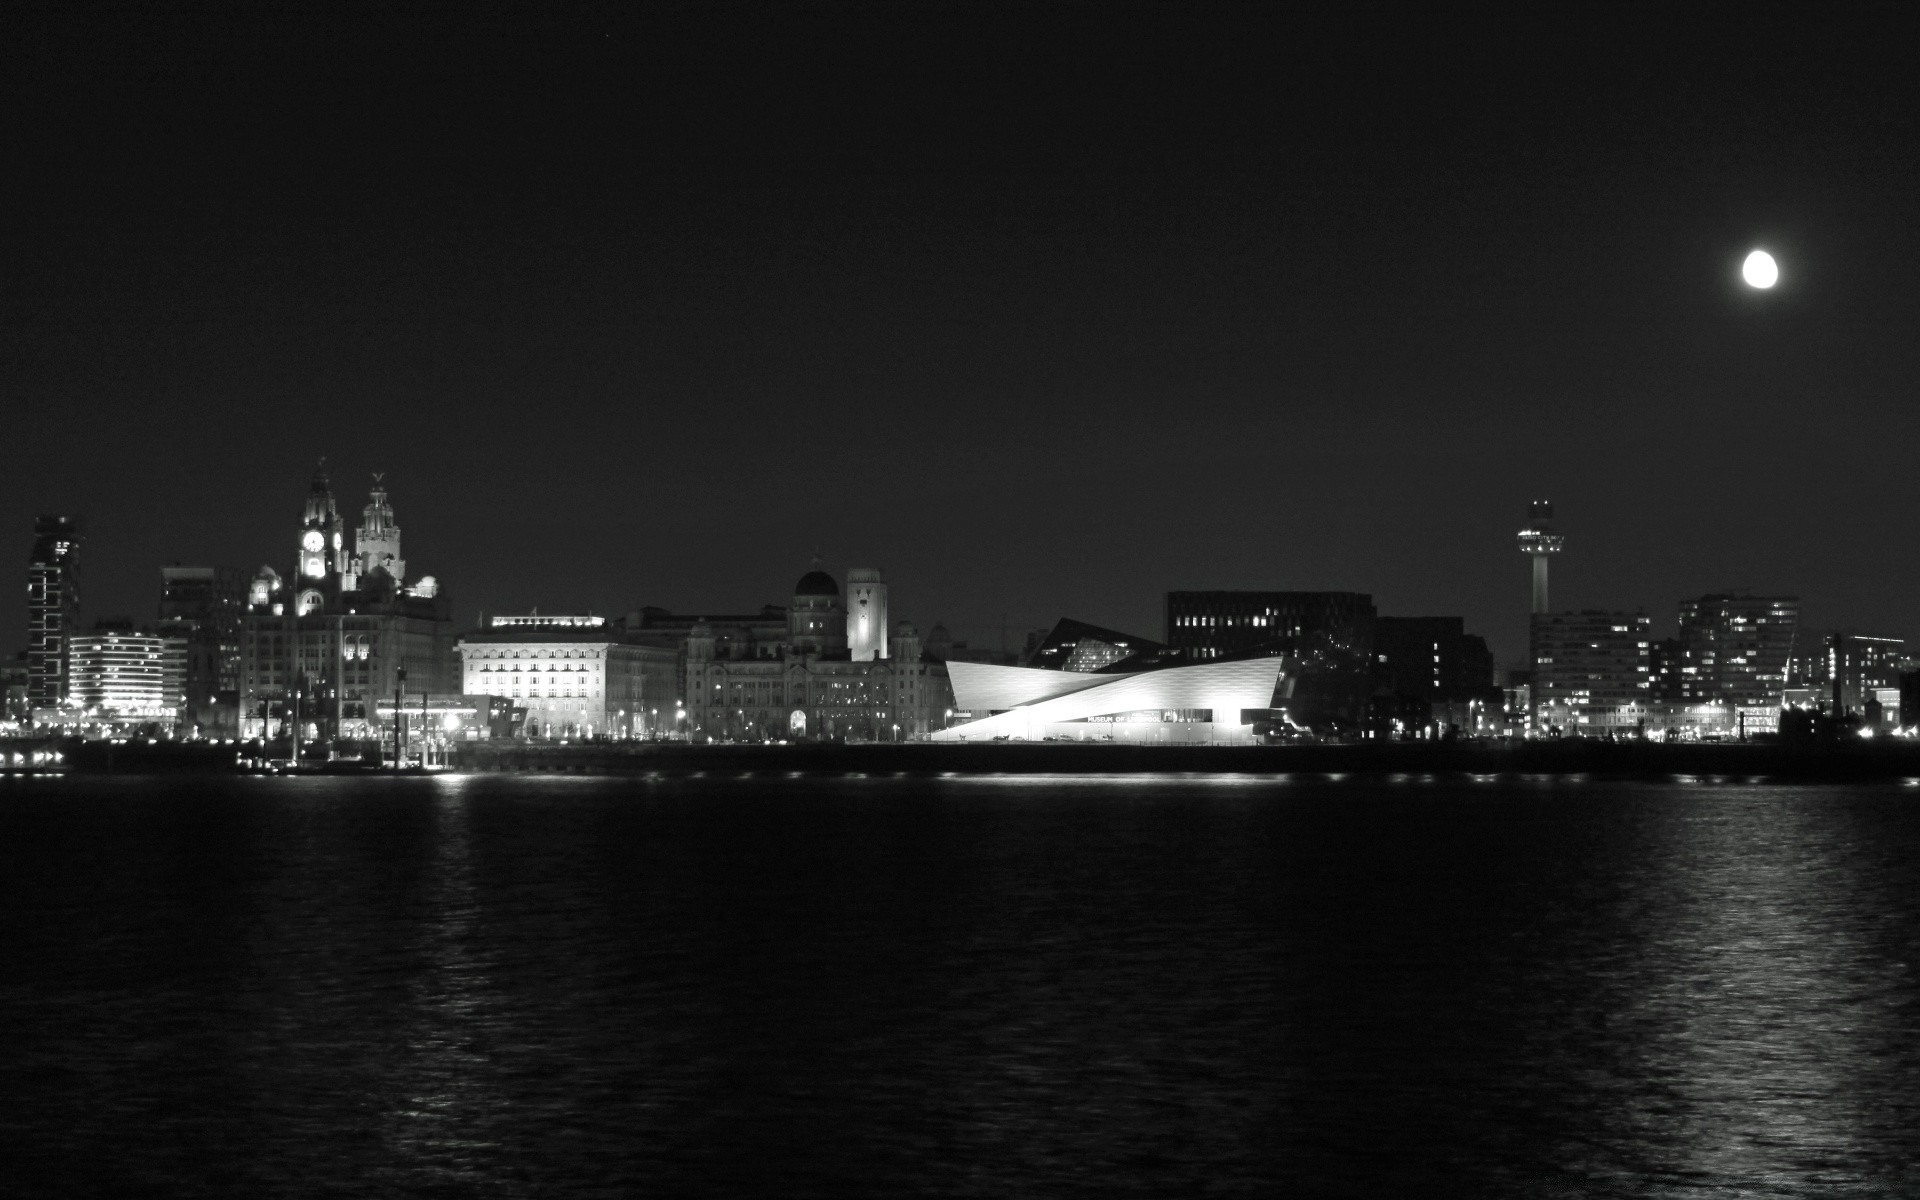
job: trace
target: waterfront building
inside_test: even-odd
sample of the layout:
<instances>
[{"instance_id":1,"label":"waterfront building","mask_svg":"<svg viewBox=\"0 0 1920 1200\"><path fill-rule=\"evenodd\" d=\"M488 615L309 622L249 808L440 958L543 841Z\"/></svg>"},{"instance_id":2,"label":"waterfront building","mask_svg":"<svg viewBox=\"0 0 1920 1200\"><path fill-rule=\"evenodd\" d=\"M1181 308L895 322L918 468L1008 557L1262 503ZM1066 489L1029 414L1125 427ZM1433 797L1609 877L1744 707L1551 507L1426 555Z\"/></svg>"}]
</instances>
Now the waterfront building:
<instances>
[{"instance_id":1,"label":"waterfront building","mask_svg":"<svg viewBox=\"0 0 1920 1200\"><path fill-rule=\"evenodd\" d=\"M956 708L973 718L934 733L934 740L946 742L1038 741L1117 742L1152 744L1252 744L1257 728L1271 728L1274 695L1280 687L1284 661L1278 656L1258 653L1194 664L1133 671L1112 668L1088 672L956 662L948 663Z\"/></svg>"},{"instance_id":2,"label":"waterfront building","mask_svg":"<svg viewBox=\"0 0 1920 1200\"><path fill-rule=\"evenodd\" d=\"M69 706L84 715L85 720L119 724L172 724L178 711L167 702L168 639L154 633L134 630L129 622L104 622L93 631L71 636Z\"/></svg>"},{"instance_id":3,"label":"waterfront building","mask_svg":"<svg viewBox=\"0 0 1920 1200\"><path fill-rule=\"evenodd\" d=\"M1101 671L1140 656L1157 656L1170 648L1145 638L1063 617L1028 651L1023 665L1036 668L1084 673Z\"/></svg>"},{"instance_id":4,"label":"waterfront building","mask_svg":"<svg viewBox=\"0 0 1920 1200\"><path fill-rule=\"evenodd\" d=\"M1681 602L1679 610L1679 640L1683 647L1682 687L1684 699L1725 704L1737 708L1780 708L1799 619L1798 597L1713 594Z\"/></svg>"},{"instance_id":5,"label":"waterfront building","mask_svg":"<svg viewBox=\"0 0 1920 1200\"><path fill-rule=\"evenodd\" d=\"M28 568L28 706L36 710L55 710L68 703L70 686L70 639L77 630L80 601L76 566L81 534L76 520L59 514L37 517Z\"/></svg>"},{"instance_id":6,"label":"waterfront building","mask_svg":"<svg viewBox=\"0 0 1920 1200\"><path fill-rule=\"evenodd\" d=\"M313 477L296 537L297 565L291 578L265 566L251 580L242 636L239 707L243 737L282 737L297 716L302 739L365 740L381 735L375 702L398 693L455 693L460 674L448 601L431 575L406 586L399 531L378 476L359 544L365 553L349 552L324 466Z\"/></svg>"},{"instance_id":7,"label":"waterfront building","mask_svg":"<svg viewBox=\"0 0 1920 1200\"><path fill-rule=\"evenodd\" d=\"M1184 591L1166 594L1166 644L1192 661L1209 661L1248 653L1286 657L1291 691L1291 716L1299 723L1325 729L1350 729L1360 721L1374 686L1374 636L1377 614L1371 595L1349 592Z\"/></svg>"},{"instance_id":8,"label":"waterfront building","mask_svg":"<svg viewBox=\"0 0 1920 1200\"><path fill-rule=\"evenodd\" d=\"M161 568L162 592L159 604L159 633L182 642L182 675L177 700L181 733L230 738L237 733L243 632L247 608L247 580L244 573L234 568L174 565Z\"/></svg>"},{"instance_id":9,"label":"waterfront building","mask_svg":"<svg viewBox=\"0 0 1920 1200\"><path fill-rule=\"evenodd\" d=\"M1688 695L1688 676L1685 670L1687 663L1685 643L1679 637L1654 640L1649 646L1649 699L1661 703L1683 703Z\"/></svg>"},{"instance_id":10,"label":"waterfront building","mask_svg":"<svg viewBox=\"0 0 1920 1200\"><path fill-rule=\"evenodd\" d=\"M1493 687L1492 654L1483 638L1465 633L1461 617L1380 617L1374 619L1374 646L1376 686L1392 695L1430 700L1476 699Z\"/></svg>"},{"instance_id":11,"label":"waterfront building","mask_svg":"<svg viewBox=\"0 0 1920 1200\"><path fill-rule=\"evenodd\" d=\"M773 646L736 644L734 655L727 654L715 625L695 620L685 640L686 682L681 728L687 737L702 740L814 740L905 741L925 739L944 724L953 705L946 664L925 659L916 627L897 620L883 644L868 628L867 639L875 657L856 660L852 652L860 637L858 592L850 615L837 583L816 565L795 584L785 640ZM849 586L885 587L877 571L856 569ZM885 614L885 591L866 591L868 618Z\"/></svg>"},{"instance_id":12,"label":"waterfront building","mask_svg":"<svg viewBox=\"0 0 1920 1200\"><path fill-rule=\"evenodd\" d=\"M1836 633L1828 637L1828 683L1835 711L1845 715L1863 713L1870 699L1884 702L1883 694L1890 689L1897 693L1899 677L1907 658L1904 638L1850 633Z\"/></svg>"},{"instance_id":13,"label":"waterfront building","mask_svg":"<svg viewBox=\"0 0 1920 1200\"><path fill-rule=\"evenodd\" d=\"M0 708L0 720L15 724L27 724L31 719L31 709L28 699L28 687L29 675L27 651L22 650L12 659L0 664L0 697L4 697L4 708Z\"/></svg>"},{"instance_id":14,"label":"waterfront building","mask_svg":"<svg viewBox=\"0 0 1920 1200\"><path fill-rule=\"evenodd\" d=\"M1586 611L1533 614L1530 625L1532 654L1531 727L1537 734L1556 730L1570 734L1613 734L1637 730L1647 717L1650 691L1650 619L1644 612Z\"/></svg>"},{"instance_id":15,"label":"waterfront building","mask_svg":"<svg viewBox=\"0 0 1920 1200\"><path fill-rule=\"evenodd\" d=\"M491 616L481 629L461 635L458 644L464 696L492 696L507 701L521 736L540 739L651 738L672 734L678 708L677 650L669 644L632 638L623 623L611 623L599 615Z\"/></svg>"},{"instance_id":16,"label":"waterfront building","mask_svg":"<svg viewBox=\"0 0 1920 1200\"><path fill-rule=\"evenodd\" d=\"M847 642L851 661L868 662L888 658L888 613L887 586L878 571L870 568L850 568L848 572Z\"/></svg>"}]
</instances>

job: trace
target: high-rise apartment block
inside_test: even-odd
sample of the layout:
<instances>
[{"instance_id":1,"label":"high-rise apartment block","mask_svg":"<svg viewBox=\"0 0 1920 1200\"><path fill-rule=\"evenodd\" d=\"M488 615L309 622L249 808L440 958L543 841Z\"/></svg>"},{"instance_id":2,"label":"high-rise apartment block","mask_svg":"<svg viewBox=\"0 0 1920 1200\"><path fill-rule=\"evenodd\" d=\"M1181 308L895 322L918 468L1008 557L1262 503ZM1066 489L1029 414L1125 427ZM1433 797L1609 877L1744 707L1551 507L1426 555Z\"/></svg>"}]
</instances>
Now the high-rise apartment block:
<instances>
[{"instance_id":1,"label":"high-rise apartment block","mask_svg":"<svg viewBox=\"0 0 1920 1200\"><path fill-rule=\"evenodd\" d=\"M28 704L31 709L54 709L68 702L70 687L70 640L76 629L80 604L76 562L80 540L78 523L68 516L50 515L38 517L28 568Z\"/></svg>"},{"instance_id":2,"label":"high-rise apartment block","mask_svg":"<svg viewBox=\"0 0 1920 1200\"><path fill-rule=\"evenodd\" d=\"M1557 729L1570 734L1612 733L1637 729L1646 717L1650 686L1650 618L1643 612L1584 611L1534 614L1531 620L1533 728L1537 733Z\"/></svg>"}]
</instances>

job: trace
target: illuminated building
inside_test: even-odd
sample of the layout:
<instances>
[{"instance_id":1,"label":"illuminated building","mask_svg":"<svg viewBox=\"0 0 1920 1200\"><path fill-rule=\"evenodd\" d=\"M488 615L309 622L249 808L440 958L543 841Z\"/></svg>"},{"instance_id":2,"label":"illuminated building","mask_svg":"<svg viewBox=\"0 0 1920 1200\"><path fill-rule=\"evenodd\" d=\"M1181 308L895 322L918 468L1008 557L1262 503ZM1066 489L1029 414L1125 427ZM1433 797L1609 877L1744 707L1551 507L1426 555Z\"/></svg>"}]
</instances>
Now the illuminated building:
<instances>
[{"instance_id":1,"label":"illuminated building","mask_svg":"<svg viewBox=\"0 0 1920 1200\"><path fill-rule=\"evenodd\" d=\"M166 703L166 676L167 640L156 634L136 631L129 627L105 627L72 636L70 705L94 718L111 721L172 723L176 711Z\"/></svg>"},{"instance_id":2,"label":"illuminated building","mask_svg":"<svg viewBox=\"0 0 1920 1200\"><path fill-rule=\"evenodd\" d=\"M16 723L25 723L31 720L31 711L28 701L28 669L26 652L21 650L14 660L0 663L0 694L4 694L4 709L0 711L0 720Z\"/></svg>"},{"instance_id":3,"label":"illuminated building","mask_svg":"<svg viewBox=\"0 0 1920 1200\"><path fill-rule=\"evenodd\" d=\"M1644 612L1588 611L1533 614L1529 640L1533 648L1531 704L1535 732L1558 730L1571 734L1614 733L1638 729L1647 716L1650 693L1650 619Z\"/></svg>"},{"instance_id":4,"label":"illuminated building","mask_svg":"<svg viewBox=\"0 0 1920 1200\"><path fill-rule=\"evenodd\" d=\"M75 631L79 609L77 556L80 539L77 521L66 516L50 515L37 518L28 571L28 704L31 709L56 709L69 701L70 639Z\"/></svg>"},{"instance_id":5,"label":"illuminated building","mask_svg":"<svg viewBox=\"0 0 1920 1200\"><path fill-rule=\"evenodd\" d=\"M850 568L847 575L847 643L851 660L857 662L869 662L888 657L888 616L887 587L878 571L870 568Z\"/></svg>"},{"instance_id":6,"label":"illuminated building","mask_svg":"<svg viewBox=\"0 0 1920 1200\"><path fill-rule=\"evenodd\" d=\"M1685 644L1679 637L1653 641L1649 648L1649 699L1658 702L1683 703L1688 695L1688 676L1685 670L1687 661Z\"/></svg>"},{"instance_id":7,"label":"illuminated building","mask_svg":"<svg viewBox=\"0 0 1920 1200\"><path fill-rule=\"evenodd\" d=\"M1142 655L1155 655L1169 649L1162 644L1137 636L1071 619L1063 618L1029 650L1024 665L1037 668L1082 673L1099 671Z\"/></svg>"},{"instance_id":8,"label":"illuminated building","mask_svg":"<svg viewBox=\"0 0 1920 1200\"><path fill-rule=\"evenodd\" d=\"M624 623L611 624L598 615L535 615L492 617L483 628L461 636L458 647L462 671L461 694L504 698L509 702L523 737L549 739L653 737L672 733L678 698L675 648L636 641L627 636Z\"/></svg>"},{"instance_id":9,"label":"illuminated building","mask_svg":"<svg viewBox=\"0 0 1920 1200\"><path fill-rule=\"evenodd\" d=\"M948 663L956 707L975 718L934 733L934 740L946 742L1037 741L1085 741L1163 744L1251 744L1256 722L1268 722L1285 663L1276 655L1255 655L1140 671L1108 670L1090 672L958 662Z\"/></svg>"},{"instance_id":10,"label":"illuminated building","mask_svg":"<svg viewBox=\"0 0 1920 1200\"><path fill-rule=\"evenodd\" d=\"M1681 602L1679 611L1680 685L1678 699L1692 708L1708 705L1727 710L1736 733L1777 732L1798 623L1798 597L1713 594ZM1661 668L1671 675L1667 654L1662 654ZM1655 681L1662 692L1669 687L1663 679Z\"/></svg>"},{"instance_id":11,"label":"illuminated building","mask_svg":"<svg viewBox=\"0 0 1920 1200\"><path fill-rule=\"evenodd\" d=\"M383 485L376 484L359 545L371 548L366 558L349 552L325 469L313 476L296 539L297 560L290 579L264 566L249 585L241 651L240 722L244 737L281 736L297 712L301 738L357 740L381 736L375 702L392 698L404 679L406 693L452 693L460 674L447 598L430 575L406 587L398 533Z\"/></svg>"},{"instance_id":12,"label":"illuminated building","mask_svg":"<svg viewBox=\"0 0 1920 1200\"><path fill-rule=\"evenodd\" d=\"M1906 659L1905 639L1852 633L1835 633L1828 638L1828 687L1833 711L1842 715L1863 713L1870 699L1886 704L1885 692L1893 691L1896 706L1900 674Z\"/></svg>"},{"instance_id":13,"label":"illuminated building","mask_svg":"<svg viewBox=\"0 0 1920 1200\"><path fill-rule=\"evenodd\" d=\"M1540 500L1529 504L1529 524L1519 532L1517 540L1520 552L1530 557L1532 568L1532 614L1544 614L1550 611L1548 577L1548 565L1551 557L1564 549L1564 537L1558 533L1552 523L1553 509L1550 501Z\"/></svg>"},{"instance_id":14,"label":"illuminated building","mask_svg":"<svg viewBox=\"0 0 1920 1200\"><path fill-rule=\"evenodd\" d=\"M182 642L182 675L178 696L168 701L178 707L181 730L211 736L235 736L237 729L243 634L247 603L247 582L243 573L231 568L170 566L161 568L162 584L158 632Z\"/></svg>"},{"instance_id":15,"label":"illuminated building","mask_svg":"<svg viewBox=\"0 0 1920 1200\"><path fill-rule=\"evenodd\" d=\"M886 640L875 638L870 623L866 635L875 657L857 660L852 653L861 633L858 623L861 585L879 585L879 573L858 569L848 575L854 613L842 606L839 585L816 565L795 584L784 642L744 641L724 645L717 624L694 620L685 639L684 735L701 740L813 740L904 741L924 739L943 724L953 705L945 664L924 659L918 632L906 621L895 622ZM886 615L886 593L864 592L870 622Z\"/></svg>"},{"instance_id":16,"label":"illuminated building","mask_svg":"<svg viewBox=\"0 0 1920 1200\"><path fill-rule=\"evenodd\" d=\"M1285 657L1291 690L1290 714L1298 723L1331 728L1350 728L1360 720L1374 685L1374 632L1377 613L1370 594L1344 592L1185 591L1166 594L1167 644L1196 662L1250 653Z\"/></svg>"}]
</instances>

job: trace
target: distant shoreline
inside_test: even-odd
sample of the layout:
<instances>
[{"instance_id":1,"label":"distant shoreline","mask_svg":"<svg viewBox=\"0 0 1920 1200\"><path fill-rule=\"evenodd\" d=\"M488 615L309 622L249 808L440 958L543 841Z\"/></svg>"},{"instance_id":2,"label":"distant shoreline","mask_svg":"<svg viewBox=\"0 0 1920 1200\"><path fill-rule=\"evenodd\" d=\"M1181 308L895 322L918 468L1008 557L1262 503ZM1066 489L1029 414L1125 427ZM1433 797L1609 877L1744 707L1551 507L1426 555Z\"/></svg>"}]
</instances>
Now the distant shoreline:
<instances>
[{"instance_id":1,"label":"distant shoreline","mask_svg":"<svg viewBox=\"0 0 1920 1200\"><path fill-rule=\"evenodd\" d=\"M1137 746L1070 744L807 744L773 745L593 744L566 746L478 743L457 748L453 768L464 772L602 775L691 774L695 772L833 774L948 775L1225 774L1389 777L1406 775L1591 777L1613 779L1669 780L1680 777L1727 782L1809 782L1920 781L1920 743L1888 740L1810 745L1609 743L1568 740L1521 743L1399 743L1275 747ZM89 743L69 753L70 770L83 774L228 773L237 771L236 748L201 744L119 745L109 753L103 743Z\"/></svg>"}]
</instances>

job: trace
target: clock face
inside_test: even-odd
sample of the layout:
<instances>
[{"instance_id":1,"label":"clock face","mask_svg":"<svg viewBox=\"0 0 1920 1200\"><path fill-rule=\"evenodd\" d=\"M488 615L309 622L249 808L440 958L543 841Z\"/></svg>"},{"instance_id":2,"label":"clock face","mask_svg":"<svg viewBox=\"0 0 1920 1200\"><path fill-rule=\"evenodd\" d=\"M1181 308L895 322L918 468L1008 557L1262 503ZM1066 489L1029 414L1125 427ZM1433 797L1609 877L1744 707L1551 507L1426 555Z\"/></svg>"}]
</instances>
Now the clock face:
<instances>
[{"instance_id":1,"label":"clock face","mask_svg":"<svg viewBox=\"0 0 1920 1200\"><path fill-rule=\"evenodd\" d=\"M303 541L304 548L310 551L319 551L325 542L322 535L318 530L308 530L304 536Z\"/></svg>"}]
</instances>

